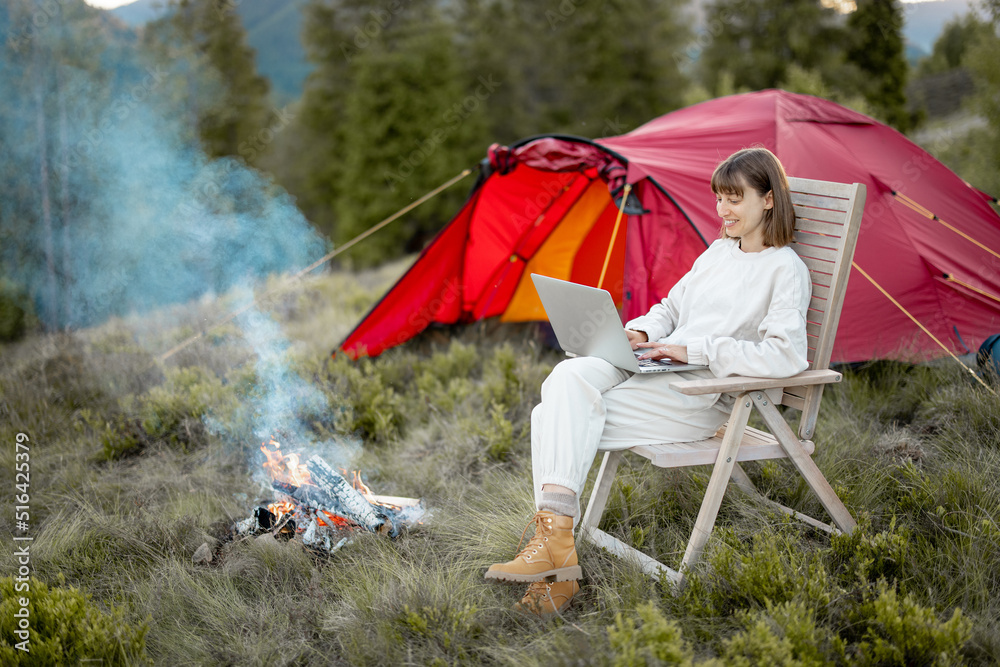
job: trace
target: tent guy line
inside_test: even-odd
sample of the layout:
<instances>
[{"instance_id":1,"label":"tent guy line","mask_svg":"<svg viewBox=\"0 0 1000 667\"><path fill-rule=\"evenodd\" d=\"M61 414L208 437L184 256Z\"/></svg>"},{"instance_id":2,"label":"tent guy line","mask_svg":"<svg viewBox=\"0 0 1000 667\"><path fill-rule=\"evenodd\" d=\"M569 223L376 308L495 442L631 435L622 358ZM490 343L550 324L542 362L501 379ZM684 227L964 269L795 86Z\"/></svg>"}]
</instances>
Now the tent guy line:
<instances>
[{"instance_id":1,"label":"tent guy line","mask_svg":"<svg viewBox=\"0 0 1000 667\"><path fill-rule=\"evenodd\" d=\"M945 221L928 209L906 195L895 190L890 193L902 203L921 215L927 218L938 222L948 229L996 257L1000 260L1000 254Z\"/></svg>"},{"instance_id":2,"label":"tent guy line","mask_svg":"<svg viewBox=\"0 0 1000 667\"><path fill-rule=\"evenodd\" d=\"M258 304L282 291L306 274L326 263L336 256L345 251L400 217L463 179L472 173L473 169L467 168L457 175L423 196L389 216L347 242L293 275L278 285L272 288L242 307L232 312L227 316L183 341L160 356L159 361L164 362L172 356L192 343L226 324Z\"/></svg>"},{"instance_id":3,"label":"tent guy line","mask_svg":"<svg viewBox=\"0 0 1000 667\"><path fill-rule=\"evenodd\" d=\"M994 301L1000 302L1000 297L989 293L961 280L957 279L951 274L944 274L943 276L944 280L955 283L965 288L975 292Z\"/></svg>"},{"instance_id":4,"label":"tent guy line","mask_svg":"<svg viewBox=\"0 0 1000 667\"><path fill-rule=\"evenodd\" d=\"M977 375L973 368L969 367L964 363L936 337L915 317L903 306L895 299L877 282L855 262L852 260L852 267L856 270L908 317L928 336L952 358L971 374L982 386L995 396L998 395L984 380Z\"/></svg>"}]
</instances>

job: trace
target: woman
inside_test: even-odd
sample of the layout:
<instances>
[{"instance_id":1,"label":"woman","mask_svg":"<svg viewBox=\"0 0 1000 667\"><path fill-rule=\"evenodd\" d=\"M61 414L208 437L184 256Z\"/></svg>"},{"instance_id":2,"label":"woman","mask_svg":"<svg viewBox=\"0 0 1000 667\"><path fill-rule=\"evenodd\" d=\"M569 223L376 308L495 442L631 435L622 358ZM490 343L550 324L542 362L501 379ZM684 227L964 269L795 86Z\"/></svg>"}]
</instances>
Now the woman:
<instances>
[{"instance_id":1,"label":"woman","mask_svg":"<svg viewBox=\"0 0 1000 667\"><path fill-rule=\"evenodd\" d=\"M563 609L579 590L580 572L572 532L580 516L579 496L597 451L623 449L642 444L689 441L710 438L726 420L733 400L719 394L686 396L668 387L673 380L737 375L785 378L807 369L806 315L811 286L808 270L788 244L792 241L794 217L787 178L779 160L765 148L750 148L734 153L716 168L711 183L722 222L720 237L695 262L692 268L649 313L625 324L633 349L646 349L640 358L671 359L709 367L705 370L664 374L630 374L599 358L579 357L560 362L541 386L541 402L532 412L532 461L537 511L534 537L513 560L489 567L486 579L531 583L519 607L543 616Z\"/></svg>"}]
</instances>

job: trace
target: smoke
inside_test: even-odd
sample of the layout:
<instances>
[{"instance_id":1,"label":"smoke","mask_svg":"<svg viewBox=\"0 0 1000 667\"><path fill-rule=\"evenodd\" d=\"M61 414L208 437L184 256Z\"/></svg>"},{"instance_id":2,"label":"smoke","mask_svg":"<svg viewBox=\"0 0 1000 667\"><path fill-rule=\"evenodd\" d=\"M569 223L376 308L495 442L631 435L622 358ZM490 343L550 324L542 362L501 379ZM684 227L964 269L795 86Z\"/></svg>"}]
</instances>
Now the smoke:
<instances>
[{"instance_id":1,"label":"smoke","mask_svg":"<svg viewBox=\"0 0 1000 667\"><path fill-rule=\"evenodd\" d=\"M252 287L267 275L301 269L323 255L330 247L301 214L289 195L265 176L233 158L209 159L198 147L195 115L185 106L192 78L182 59L170 64L151 64L126 35L116 34L77 0L64 0L54 5L49 22L33 20L32 3L0 4L0 28L8 37L0 56L0 83L7 99L0 105L1 171L9 188L0 200L0 275L29 291L40 320L50 329L77 328L213 294L241 292L252 294ZM253 405L253 434L261 441L280 432L303 432L298 415L322 413L327 407L323 394L289 369L286 342L277 323L254 309L236 320L255 353L258 384Z\"/></svg>"},{"instance_id":2,"label":"smoke","mask_svg":"<svg viewBox=\"0 0 1000 667\"><path fill-rule=\"evenodd\" d=\"M330 407L325 395L289 368L287 354L288 342L284 337L278 324L267 315L253 308L239 318L245 340L253 349L256 357L257 399L253 402L251 422L255 437L262 443L274 437L285 446L285 451L295 451L308 441L310 453L318 455L335 467L348 467L361 446L357 440L316 441L308 436L309 428L305 420L311 415L329 414ZM269 488L270 483L260 466L253 466L258 483L264 488Z\"/></svg>"},{"instance_id":3,"label":"smoke","mask_svg":"<svg viewBox=\"0 0 1000 667\"><path fill-rule=\"evenodd\" d=\"M190 59L153 63L150 55L136 48L130 35L109 31L102 16L76 0L61 0L48 14L44 6L16 2L0 6L0 27L8 36L0 57L0 83L7 99L0 107L0 136L3 142L3 172L10 187L0 205L0 268L5 276L30 291L36 312L48 329L79 328L109 319L248 285L268 275L300 268L323 255L328 245L297 209L289 195L265 176L233 158L210 160L199 148L197 138L198 117L191 105L192 90L203 90L205 74L191 71ZM238 107L224 112L239 115Z\"/></svg>"},{"instance_id":4,"label":"smoke","mask_svg":"<svg viewBox=\"0 0 1000 667\"><path fill-rule=\"evenodd\" d=\"M44 263L25 264L18 278L35 289L37 311L52 325L76 327L96 324L112 316L146 311L167 304L185 302L209 292L219 293L250 284L264 276L305 266L325 252L326 244L297 209L288 194L234 158L212 160L178 138L175 123L162 119L154 108L139 105L110 128L88 128L70 152L69 180L74 190L74 206L65 217L65 226L56 237L57 289L48 290ZM42 256L47 231L44 224L36 227L34 256ZM64 222L59 205L53 205L52 227Z\"/></svg>"}]
</instances>

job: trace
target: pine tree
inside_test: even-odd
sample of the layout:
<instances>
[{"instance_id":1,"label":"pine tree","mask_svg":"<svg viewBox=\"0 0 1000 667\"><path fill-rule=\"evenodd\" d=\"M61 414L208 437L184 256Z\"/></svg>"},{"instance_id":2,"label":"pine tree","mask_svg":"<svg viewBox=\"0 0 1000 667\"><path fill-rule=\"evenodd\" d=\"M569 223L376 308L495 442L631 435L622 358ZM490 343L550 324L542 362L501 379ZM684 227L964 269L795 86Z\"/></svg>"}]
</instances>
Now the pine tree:
<instances>
[{"instance_id":1,"label":"pine tree","mask_svg":"<svg viewBox=\"0 0 1000 667\"><path fill-rule=\"evenodd\" d=\"M254 50L247 45L245 30L231 0L175 0L168 15L149 27L147 45L162 57L181 58L188 60L188 105L204 150L212 157L239 155L253 163L262 148L261 136L267 132L271 114L268 98L269 86L268 80L257 73Z\"/></svg>"},{"instance_id":2,"label":"pine tree","mask_svg":"<svg viewBox=\"0 0 1000 667\"><path fill-rule=\"evenodd\" d=\"M491 102L487 114L493 136L504 142L543 132L559 132L594 137L618 134L680 106L688 81L680 71L677 54L691 36L683 10L687 0L610 0L604 3L518 3L507 0L467 0L461 3L457 25L462 35L463 61L471 73L491 72L504 82L503 88Z\"/></svg>"},{"instance_id":3,"label":"pine tree","mask_svg":"<svg viewBox=\"0 0 1000 667\"><path fill-rule=\"evenodd\" d=\"M949 71L962 66L965 55L970 47L976 44L980 40L980 35L987 36L991 28L989 23L982 20L975 13L971 12L947 23L933 45L931 54L922 59L918 66L917 77Z\"/></svg>"},{"instance_id":4,"label":"pine tree","mask_svg":"<svg viewBox=\"0 0 1000 667\"><path fill-rule=\"evenodd\" d=\"M454 24L457 35L457 47L463 67L463 75L467 89L474 89L482 75L501 83L484 104L484 114L489 142L510 143L529 135L538 133L542 102L537 92L541 86L540 79L546 76L544 65L552 63L554 49L545 43L543 36L544 18L539 8L545 3L518 3L513 0L463 0L458 3Z\"/></svg>"},{"instance_id":5,"label":"pine tree","mask_svg":"<svg viewBox=\"0 0 1000 667\"><path fill-rule=\"evenodd\" d=\"M281 161L272 168L283 184L296 197L298 205L309 220L320 230L329 236L334 234L337 189L343 175L341 154L345 129L344 120L345 100L352 85L352 62L360 47L353 43L359 36L351 33L351 26L365 26L363 9L354 7L356 3L337 0L312 0L304 7L303 32L302 37L307 59L313 67L304 84L303 94L292 127L281 135L278 142L276 159Z\"/></svg>"},{"instance_id":6,"label":"pine tree","mask_svg":"<svg viewBox=\"0 0 1000 667\"><path fill-rule=\"evenodd\" d=\"M972 73L977 88L971 107L986 120L986 127L973 129L969 134L968 153L962 160L968 165L966 178L976 186L995 196L1000 192L1000 69L996 65L1000 56L1000 0L984 0L991 29L980 32L975 42L968 47L963 63Z\"/></svg>"},{"instance_id":7,"label":"pine tree","mask_svg":"<svg viewBox=\"0 0 1000 667\"><path fill-rule=\"evenodd\" d=\"M591 137L610 136L622 133L682 105L682 95L688 84L686 78L679 70L675 53L690 35L686 20L680 11L684 3L679 0L608 0L601 3L581 3L568 12L563 5L546 11L551 28L543 40L562 43L557 52L564 55L564 60L553 63L561 89L549 106L547 114L555 128Z\"/></svg>"},{"instance_id":8,"label":"pine tree","mask_svg":"<svg viewBox=\"0 0 1000 667\"><path fill-rule=\"evenodd\" d=\"M466 168L474 166L485 149L480 143L484 126L481 108L497 82L484 79L477 91L467 95L461 84L461 73L450 27L443 19L399 16L396 25L373 36L371 43L353 57L354 76L344 107L344 139L338 156L344 174L337 185L335 241L346 241ZM369 239L351 255L359 263L371 263L419 249L448 220L461 201L461 192L455 190L432 200Z\"/></svg>"},{"instance_id":9,"label":"pine tree","mask_svg":"<svg viewBox=\"0 0 1000 667\"><path fill-rule=\"evenodd\" d=\"M787 78L789 65L794 64L806 71L817 70L826 83L836 86L843 80L844 45L847 38L842 19L833 9L825 8L816 0L717 0L706 9L706 26L698 40L708 42L698 54L698 65L704 85L713 93L719 94L721 84L729 79L737 90L757 90L779 86Z\"/></svg>"},{"instance_id":10,"label":"pine tree","mask_svg":"<svg viewBox=\"0 0 1000 667\"><path fill-rule=\"evenodd\" d=\"M6 192L0 203L0 275L30 294L44 326L52 331L74 325L75 245L88 235L80 193L91 192L94 169L82 167L91 157L91 148L102 140L101 122L93 114L110 102L111 77L99 75L102 52L111 48L107 26L100 18L100 13L81 2L48 3L37 0L13 0L0 8L0 23L7 38L0 48L0 75L7 104L0 106L0 135L4 142L4 156L0 169ZM128 73L121 70L120 76L127 79Z\"/></svg>"},{"instance_id":11,"label":"pine tree","mask_svg":"<svg viewBox=\"0 0 1000 667\"><path fill-rule=\"evenodd\" d=\"M913 125L913 118L906 108L905 86L908 67L905 57L902 33L903 23L903 9L897 0L857 0L857 10L848 17L848 27L852 36L851 46L847 51L847 59L861 71L861 91L878 117L901 131L906 131Z\"/></svg>"}]
</instances>

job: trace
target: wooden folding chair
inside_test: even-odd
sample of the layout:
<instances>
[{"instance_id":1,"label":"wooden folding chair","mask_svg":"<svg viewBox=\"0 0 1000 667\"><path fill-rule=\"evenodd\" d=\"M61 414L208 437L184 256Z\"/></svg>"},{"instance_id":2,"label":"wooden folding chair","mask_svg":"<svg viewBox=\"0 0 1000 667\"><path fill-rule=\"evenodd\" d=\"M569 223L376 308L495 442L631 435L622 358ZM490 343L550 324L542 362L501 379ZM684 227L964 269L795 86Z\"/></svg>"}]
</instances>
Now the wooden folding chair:
<instances>
[{"instance_id":1,"label":"wooden folding chair","mask_svg":"<svg viewBox=\"0 0 1000 667\"><path fill-rule=\"evenodd\" d=\"M796 220L793 248L808 266L812 282L812 297L807 317L809 369L788 379L733 377L671 382L673 388L685 394L726 393L735 396L735 405L728 421L715 436L704 441L647 445L605 453L580 529L582 535L620 557L635 559L650 576L662 574L680 584L685 570L696 564L709 538L729 479L749 493L758 493L738 462L789 457L841 531L849 534L857 524L811 458L814 448L812 437L825 384L841 381L842 375L828 368L861 220L866 193L865 185L790 178ZM625 450L647 457L654 465L666 468L714 464L714 469L678 572L597 528L615 478L615 472ZM767 503L815 527L834 533L836 528L766 499ZM780 403L802 411L797 437L775 404ZM759 411L770 433L746 426L753 406Z\"/></svg>"}]
</instances>

